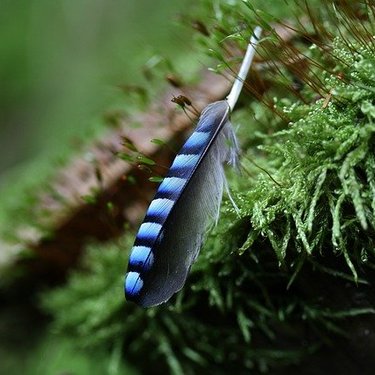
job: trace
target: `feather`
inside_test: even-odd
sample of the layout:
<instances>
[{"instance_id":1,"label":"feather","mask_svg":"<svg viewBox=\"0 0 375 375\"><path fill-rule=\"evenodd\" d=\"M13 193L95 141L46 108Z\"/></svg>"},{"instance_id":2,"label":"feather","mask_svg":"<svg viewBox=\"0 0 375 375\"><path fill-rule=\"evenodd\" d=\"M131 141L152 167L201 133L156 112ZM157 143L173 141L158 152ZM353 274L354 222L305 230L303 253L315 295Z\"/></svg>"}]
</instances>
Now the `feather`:
<instances>
[{"instance_id":1,"label":"feather","mask_svg":"<svg viewBox=\"0 0 375 375\"><path fill-rule=\"evenodd\" d=\"M225 162L237 167L239 149L229 117L237 99L251 62L257 40L261 29L257 28L251 41L238 77L232 89L227 99L210 104L202 111L196 128L177 155L148 209L144 220L138 231L130 256L125 282L125 298L144 307L158 305L166 301L183 287L192 264L197 257L208 228L213 223L218 220L223 191L227 187L224 170ZM244 62L249 66L243 69Z\"/></svg>"}]
</instances>

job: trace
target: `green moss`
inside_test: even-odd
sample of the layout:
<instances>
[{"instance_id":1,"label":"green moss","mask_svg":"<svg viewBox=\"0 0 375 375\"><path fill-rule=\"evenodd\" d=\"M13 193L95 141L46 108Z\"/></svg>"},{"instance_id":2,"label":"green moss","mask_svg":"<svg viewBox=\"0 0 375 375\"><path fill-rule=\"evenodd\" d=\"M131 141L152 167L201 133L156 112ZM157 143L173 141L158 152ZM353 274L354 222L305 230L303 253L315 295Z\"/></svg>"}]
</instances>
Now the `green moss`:
<instances>
[{"instance_id":1,"label":"green moss","mask_svg":"<svg viewBox=\"0 0 375 375\"><path fill-rule=\"evenodd\" d=\"M325 85L331 90L332 96L329 103L323 98L308 106L297 103L282 109L291 118L287 128L268 137L260 148L267 154L263 157L273 161L266 166L278 185L266 175L260 175L252 189L240 195L244 217L249 215L254 230L271 240L272 246L281 262L286 257L286 248L296 249L309 255L323 251L330 251L343 254L355 280L357 274L351 258L361 267L364 259L369 262L368 253L373 256L374 220L374 208L373 203L375 192L373 183L374 157L374 126L372 114L373 109L374 93L369 83L374 83L373 74L375 61L373 51L358 48L355 53L344 50L342 45L336 41L332 53L340 57L340 63L335 66L345 79L323 72ZM250 240L254 242L254 235L250 234ZM355 242L360 238L360 246ZM246 243L242 250L247 248Z\"/></svg>"}]
</instances>

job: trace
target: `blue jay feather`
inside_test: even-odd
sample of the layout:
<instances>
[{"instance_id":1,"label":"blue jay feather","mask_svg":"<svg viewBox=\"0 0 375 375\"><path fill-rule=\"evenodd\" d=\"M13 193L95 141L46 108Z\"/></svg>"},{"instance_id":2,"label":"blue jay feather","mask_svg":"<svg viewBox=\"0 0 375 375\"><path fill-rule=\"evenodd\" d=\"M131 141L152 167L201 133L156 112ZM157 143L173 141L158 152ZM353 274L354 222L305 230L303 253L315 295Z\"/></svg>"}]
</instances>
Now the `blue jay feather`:
<instances>
[{"instance_id":1,"label":"blue jay feather","mask_svg":"<svg viewBox=\"0 0 375 375\"><path fill-rule=\"evenodd\" d=\"M209 225L218 220L219 212L223 191L227 186L224 171L224 164L228 163L237 166L239 152L235 135L229 117L238 97L255 53L255 47L260 36L261 29L257 26L251 39L238 75L226 100L216 102L208 105L202 112L195 130L185 143L174 160L166 176L160 185L136 236L135 242L131 252L124 286L126 299L145 307L154 306L165 302L183 287L192 264L197 257Z\"/></svg>"},{"instance_id":2,"label":"blue jay feather","mask_svg":"<svg viewBox=\"0 0 375 375\"><path fill-rule=\"evenodd\" d=\"M230 109L227 101L220 101L208 105L201 114L196 130L187 140L173 162L168 173L159 187L155 196L148 209L144 220L138 232L131 252L125 284L126 299L133 301L144 307L156 305L164 302L183 287L190 268L198 254L208 226L218 218L219 208L225 183L224 163L237 164L238 149L236 139L229 118Z\"/></svg>"}]
</instances>

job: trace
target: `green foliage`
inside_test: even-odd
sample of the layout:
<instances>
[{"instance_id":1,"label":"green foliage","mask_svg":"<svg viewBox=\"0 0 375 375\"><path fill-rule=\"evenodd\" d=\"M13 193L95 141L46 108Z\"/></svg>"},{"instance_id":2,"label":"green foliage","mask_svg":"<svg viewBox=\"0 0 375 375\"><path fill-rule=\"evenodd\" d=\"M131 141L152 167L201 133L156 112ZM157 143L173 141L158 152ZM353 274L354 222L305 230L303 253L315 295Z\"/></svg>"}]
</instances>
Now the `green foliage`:
<instances>
[{"instance_id":1,"label":"green foliage","mask_svg":"<svg viewBox=\"0 0 375 375\"><path fill-rule=\"evenodd\" d=\"M297 249L303 256L319 252L331 251L343 254L355 280L357 280L357 273L351 259L352 257L359 266L367 262L372 266L369 257L373 259L375 230L374 213L374 159L375 125L373 121L374 99L374 92L372 88L375 83L373 76L375 65L374 52L370 49L357 48L356 53L346 50L337 40L332 53L340 58L335 66L342 75L349 78L350 82L325 72L323 78L332 95L330 102L323 98L308 106L297 103L282 109L291 118L287 128L268 137L260 148L266 152L265 158L273 161L267 167L275 180L264 174L257 180L254 188L241 195L243 215L250 216L254 232L269 239L280 262L284 260L287 248ZM240 251L245 250L256 238L252 232L249 237L250 243L246 243Z\"/></svg>"},{"instance_id":2,"label":"green foliage","mask_svg":"<svg viewBox=\"0 0 375 375\"><path fill-rule=\"evenodd\" d=\"M81 271L73 273L70 278L69 294L65 293L64 288L56 292L44 299L44 305L51 306L60 310L58 324L69 332L75 332L78 327L81 343L85 346L94 345L109 341L115 336L120 337L119 333L125 330L126 326L125 322L121 317L124 313L122 284L123 268L126 261L124 252L119 250L131 246L129 240L121 244L117 243L106 248L102 246L93 246L87 250ZM72 300L81 302L75 306L71 305Z\"/></svg>"}]
</instances>

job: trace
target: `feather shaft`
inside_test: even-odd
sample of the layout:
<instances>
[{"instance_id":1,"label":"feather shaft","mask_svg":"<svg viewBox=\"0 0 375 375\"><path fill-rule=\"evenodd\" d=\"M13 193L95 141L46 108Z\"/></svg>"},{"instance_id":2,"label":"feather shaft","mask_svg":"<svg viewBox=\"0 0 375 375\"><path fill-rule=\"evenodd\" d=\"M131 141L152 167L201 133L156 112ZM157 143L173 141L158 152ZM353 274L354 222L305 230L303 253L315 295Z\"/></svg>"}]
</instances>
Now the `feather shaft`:
<instances>
[{"instance_id":1,"label":"feather shaft","mask_svg":"<svg viewBox=\"0 0 375 375\"><path fill-rule=\"evenodd\" d=\"M232 111L237 101L241 91L254 57L255 55L257 45L262 32L262 30L259 26L254 29L253 34L248 45L246 53L242 64L239 72L234 82L231 90L227 98L228 103Z\"/></svg>"}]
</instances>

